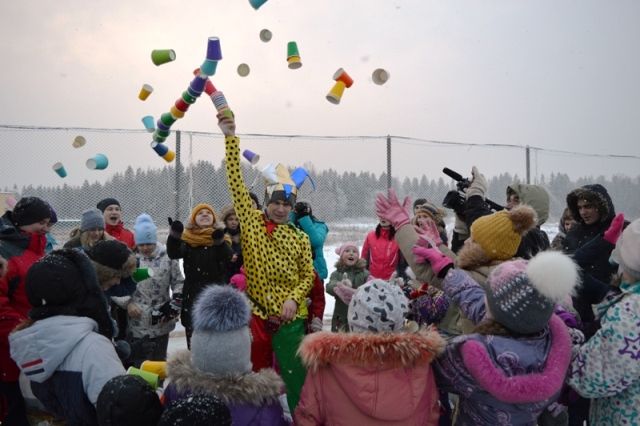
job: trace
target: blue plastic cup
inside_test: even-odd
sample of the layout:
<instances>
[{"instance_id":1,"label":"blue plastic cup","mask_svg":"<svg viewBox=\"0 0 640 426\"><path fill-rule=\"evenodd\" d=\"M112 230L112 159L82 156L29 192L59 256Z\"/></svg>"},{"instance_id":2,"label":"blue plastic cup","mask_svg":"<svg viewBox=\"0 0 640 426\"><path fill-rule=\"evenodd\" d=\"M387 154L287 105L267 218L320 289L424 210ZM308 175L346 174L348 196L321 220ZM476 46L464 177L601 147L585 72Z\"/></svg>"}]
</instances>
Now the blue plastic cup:
<instances>
[{"instance_id":1,"label":"blue plastic cup","mask_svg":"<svg viewBox=\"0 0 640 426\"><path fill-rule=\"evenodd\" d=\"M215 74L218 62L219 61L207 59L201 64L200 68L200 72L204 75L208 76L212 76Z\"/></svg>"},{"instance_id":2,"label":"blue plastic cup","mask_svg":"<svg viewBox=\"0 0 640 426\"><path fill-rule=\"evenodd\" d=\"M52 167L55 172L62 178L63 178L67 176L67 173L62 163L60 162L56 162Z\"/></svg>"},{"instance_id":3,"label":"blue plastic cup","mask_svg":"<svg viewBox=\"0 0 640 426\"><path fill-rule=\"evenodd\" d=\"M208 40L206 59L216 61L218 61L222 59L220 40L218 37L209 37Z\"/></svg>"},{"instance_id":4,"label":"blue plastic cup","mask_svg":"<svg viewBox=\"0 0 640 426\"><path fill-rule=\"evenodd\" d=\"M254 9L257 10L265 3L266 3L267 0L249 0L249 2Z\"/></svg>"},{"instance_id":5,"label":"blue plastic cup","mask_svg":"<svg viewBox=\"0 0 640 426\"><path fill-rule=\"evenodd\" d=\"M160 156L164 156L169 150L169 149L166 144L155 142L155 141L151 143L151 145L152 149Z\"/></svg>"},{"instance_id":6,"label":"blue plastic cup","mask_svg":"<svg viewBox=\"0 0 640 426\"><path fill-rule=\"evenodd\" d=\"M151 133L155 131L154 120L155 119L151 116L144 116L142 119L142 121L147 131Z\"/></svg>"},{"instance_id":7,"label":"blue plastic cup","mask_svg":"<svg viewBox=\"0 0 640 426\"><path fill-rule=\"evenodd\" d=\"M103 170L107 168L109 163L108 158L103 154L97 154L91 158L86 161L86 165L89 169L96 170Z\"/></svg>"}]
</instances>

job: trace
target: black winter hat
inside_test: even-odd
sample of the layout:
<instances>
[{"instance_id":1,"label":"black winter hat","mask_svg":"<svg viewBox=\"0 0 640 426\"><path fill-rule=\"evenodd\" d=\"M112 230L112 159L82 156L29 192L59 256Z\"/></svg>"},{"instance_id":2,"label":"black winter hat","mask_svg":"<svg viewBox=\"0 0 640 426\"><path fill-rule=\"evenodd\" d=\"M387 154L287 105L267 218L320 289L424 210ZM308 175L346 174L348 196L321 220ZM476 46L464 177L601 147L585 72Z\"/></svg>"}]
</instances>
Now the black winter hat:
<instances>
[{"instance_id":1,"label":"black winter hat","mask_svg":"<svg viewBox=\"0 0 640 426\"><path fill-rule=\"evenodd\" d=\"M211 395L202 394L186 397L177 401L170 405L161 416L158 426L172 426L182 424L193 426L232 426L232 420L230 412L227 406L222 403L219 399Z\"/></svg>"},{"instance_id":2,"label":"black winter hat","mask_svg":"<svg viewBox=\"0 0 640 426\"><path fill-rule=\"evenodd\" d=\"M89 249L87 253L90 258L97 263L116 270L122 269L132 253L124 243L116 240L99 240L94 246Z\"/></svg>"},{"instance_id":3,"label":"black winter hat","mask_svg":"<svg viewBox=\"0 0 640 426\"><path fill-rule=\"evenodd\" d=\"M104 213L104 212L108 206L112 205L116 205L120 206L120 205L119 201L114 198L105 198L97 203L97 208Z\"/></svg>"},{"instance_id":4,"label":"black winter hat","mask_svg":"<svg viewBox=\"0 0 640 426\"><path fill-rule=\"evenodd\" d=\"M113 337L113 324L108 312L106 299L99 286L95 270L91 262L86 255L79 251L68 249L54 251L32 265L27 273L25 281L25 288L28 300L32 307L28 316L35 321L58 315L83 316L91 318L98 323L99 333L109 338Z\"/></svg>"},{"instance_id":5,"label":"black winter hat","mask_svg":"<svg viewBox=\"0 0 640 426\"><path fill-rule=\"evenodd\" d=\"M156 426L163 410L157 394L142 378L132 375L121 375L110 379L103 387L97 399L96 410L99 426Z\"/></svg>"},{"instance_id":6,"label":"black winter hat","mask_svg":"<svg viewBox=\"0 0 640 426\"><path fill-rule=\"evenodd\" d=\"M50 219L52 214L50 205L45 201L37 197L22 197L15 206L12 213L12 219L15 226L24 226L39 222L45 219Z\"/></svg>"}]
</instances>

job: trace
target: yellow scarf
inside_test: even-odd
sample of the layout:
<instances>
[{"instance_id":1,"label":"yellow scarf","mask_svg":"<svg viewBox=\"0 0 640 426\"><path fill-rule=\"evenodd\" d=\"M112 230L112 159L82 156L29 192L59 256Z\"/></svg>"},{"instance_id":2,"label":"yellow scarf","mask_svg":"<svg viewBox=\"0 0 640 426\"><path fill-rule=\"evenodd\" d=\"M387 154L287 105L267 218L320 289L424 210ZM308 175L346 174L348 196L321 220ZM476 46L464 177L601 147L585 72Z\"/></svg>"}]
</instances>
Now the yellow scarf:
<instances>
[{"instance_id":1,"label":"yellow scarf","mask_svg":"<svg viewBox=\"0 0 640 426\"><path fill-rule=\"evenodd\" d=\"M205 209L209 210L213 216L214 226L217 220L217 216L212 206L202 203L195 206L190 214L189 223L186 227L182 235L182 240L186 243L193 247L198 247L213 246L213 241L212 234L214 231L214 227L201 228L196 224L195 219L196 216L200 210Z\"/></svg>"}]
</instances>

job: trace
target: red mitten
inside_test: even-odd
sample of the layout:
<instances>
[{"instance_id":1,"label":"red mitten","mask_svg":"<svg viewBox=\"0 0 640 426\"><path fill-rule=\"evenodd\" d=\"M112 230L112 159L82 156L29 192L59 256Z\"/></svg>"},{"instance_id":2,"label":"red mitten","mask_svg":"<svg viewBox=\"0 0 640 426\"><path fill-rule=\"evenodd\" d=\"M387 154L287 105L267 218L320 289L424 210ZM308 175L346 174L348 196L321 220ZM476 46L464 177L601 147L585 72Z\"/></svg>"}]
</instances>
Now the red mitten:
<instances>
[{"instance_id":1,"label":"red mitten","mask_svg":"<svg viewBox=\"0 0 640 426\"><path fill-rule=\"evenodd\" d=\"M614 218L611 223L608 229L604 233L603 239L614 245L615 245L623 230L624 220L624 213L618 213Z\"/></svg>"}]
</instances>

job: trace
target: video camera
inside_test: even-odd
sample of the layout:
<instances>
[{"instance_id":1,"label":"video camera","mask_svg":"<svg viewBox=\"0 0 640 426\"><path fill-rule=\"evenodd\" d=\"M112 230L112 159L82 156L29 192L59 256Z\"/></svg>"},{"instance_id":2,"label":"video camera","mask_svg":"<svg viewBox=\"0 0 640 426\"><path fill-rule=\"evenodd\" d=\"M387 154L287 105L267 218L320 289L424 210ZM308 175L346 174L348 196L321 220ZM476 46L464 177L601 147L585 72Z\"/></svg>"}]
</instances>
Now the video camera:
<instances>
[{"instance_id":1,"label":"video camera","mask_svg":"<svg viewBox=\"0 0 640 426\"><path fill-rule=\"evenodd\" d=\"M442 172L456 181L457 190L455 194L451 194L452 191L446 195L442 203L444 207L452 209L457 213L461 210L463 210L464 198L459 192L466 192L466 189L471 185L471 180L444 166ZM499 211L504 209L504 207L497 203L485 197L485 201L492 210Z\"/></svg>"}]
</instances>

